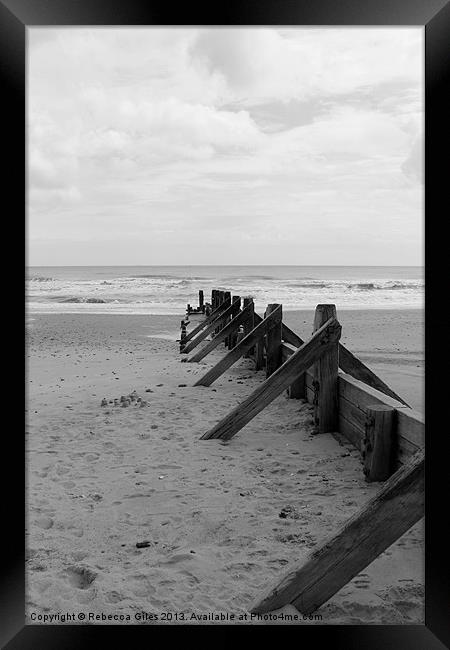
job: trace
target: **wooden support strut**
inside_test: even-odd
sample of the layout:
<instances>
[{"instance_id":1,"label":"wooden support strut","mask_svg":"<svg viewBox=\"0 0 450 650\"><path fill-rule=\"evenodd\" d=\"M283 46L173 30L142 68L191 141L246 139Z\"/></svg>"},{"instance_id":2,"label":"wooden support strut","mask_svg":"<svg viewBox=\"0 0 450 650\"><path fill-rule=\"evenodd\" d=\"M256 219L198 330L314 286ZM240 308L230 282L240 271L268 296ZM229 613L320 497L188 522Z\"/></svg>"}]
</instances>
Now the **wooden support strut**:
<instances>
[{"instance_id":1,"label":"wooden support strut","mask_svg":"<svg viewBox=\"0 0 450 650\"><path fill-rule=\"evenodd\" d=\"M247 319L251 316L252 310L250 305L249 305L230 321L218 335L217 335L192 357L187 360L189 362L197 362L201 360L213 350L228 336L239 328L241 324L245 323Z\"/></svg>"},{"instance_id":2,"label":"wooden support strut","mask_svg":"<svg viewBox=\"0 0 450 650\"><path fill-rule=\"evenodd\" d=\"M231 304L231 293L228 291L221 291L223 290L219 291L219 299L221 304L229 300ZM223 328L223 324L228 320L228 317L218 323L217 331L216 329L215 334Z\"/></svg>"},{"instance_id":3,"label":"wooden support strut","mask_svg":"<svg viewBox=\"0 0 450 650\"><path fill-rule=\"evenodd\" d=\"M276 310L268 315L266 319L261 319L258 325L248 334L222 359L210 370L193 385L197 385L209 386L250 349L255 345L255 344L270 328L275 326L277 322L281 321L281 310ZM251 304L253 309L254 307L253 302Z\"/></svg>"},{"instance_id":4,"label":"wooden support strut","mask_svg":"<svg viewBox=\"0 0 450 650\"><path fill-rule=\"evenodd\" d=\"M406 406L410 406L405 400L398 395L360 360L341 344L339 346L339 366L343 372L349 374L355 378L378 390L388 396L400 402Z\"/></svg>"},{"instance_id":5,"label":"wooden support strut","mask_svg":"<svg viewBox=\"0 0 450 650\"><path fill-rule=\"evenodd\" d=\"M354 577L364 569L418 521L424 516L424 453L421 449L387 481L376 495L335 533L309 554L299 567L290 570L278 584L269 591L251 607L251 612L263 614L275 610L292 603L302 614L310 614L328 600Z\"/></svg>"},{"instance_id":6,"label":"wooden support strut","mask_svg":"<svg viewBox=\"0 0 450 650\"><path fill-rule=\"evenodd\" d=\"M366 435L363 445L362 454L364 463L364 467L363 471L368 482L379 481L385 481L392 473L393 428L395 413L395 409L387 405L379 405L375 404L367 407L367 416L365 429Z\"/></svg>"},{"instance_id":7,"label":"wooden support strut","mask_svg":"<svg viewBox=\"0 0 450 650\"><path fill-rule=\"evenodd\" d=\"M355 356L341 343L339 343L339 368L344 372L387 395L407 406L411 406L405 400L398 395L359 359ZM282 329L282 337L285 342L298 347L304 343L303 339L291 330L283 322ZM256 314L255 322L260 317Z\"/></svg>"},{"instance_id":8,"label":"wooden support strut","mask_svg":"<svg viewBox=\"0 0 450 650\"><path fill-rule=\"evenodd\" d=\"M229 319L226 319L229 321L224 323L224 329L239 312L241 308L241 296L232 296L232 305L234 305L234 309L231 314ZM225 347L230 348L231 343L229 335L222 339L225 345Z\"/></svg>"},{"instance_id":9,"label":"wooden support strut","mask_svg":"<svg viewBox=\"0 0 450 650\"><path fill-rule=\"evenodd\" d=\"M338 340L336 340L336 344L330 348L327 354L322 356L314 365L315 385L318 391L314 417L319 433L333 432L338 431L338 414L339 410L338 397L338 372L339 368L338 359ZM314 322L314 330L317 331L326 322L331 318L336 318L336 309L335 305L329 304L319 304L316 308Z\"/></svg>"},{"instance_id":10,"label":"wooden support strut","mask_svg":"<svg viewBox=\"0 0 450 650\"><path fill-rule=\"evenodd\" d=\"M251 332L255 326L254 309L253 307L252 317L247 320L243 327L243 338ZM244 304L244 308L251 303L253 304L253 297L244 297L243 304ZM248 350L244 355L244 357L250 356L252 350Z\"/></svg>"},{"instance_id":11,"label":"wooden support strut","mask_svg":"<svg viewBox=\"0 0 450 650\"><path fill-rule=\"evenodd\" d=\"M201 439L221 438L228 441L255 416L270 403L313 363L328 353L340 337L341 327L336 318L331 318L319 329L313 335L309 341L302 346L281 366L268 378L246 399L210 430L203 435Z\"/></svg>"},{"instance_id":12,"label":"wooden support strut","mask_svg":"<svg viewBox=\"0 0 450 650\"><path fill-rule=\"evenodd\" d=\"M208 324L206 328L199 333L196 338L191 340L185 347L183 351L185 353L189 352L194 348L211 333L221 326L224 322L228 320L229 316L234 312L235 306L233 305L229 305L228 308L221 312L217 317L217 318Z\"/></svg>"},{"instance_id":13,"label":"wooden support strut","mask_svg":"<svg viewBox=\"0 0 450 650\"><path fill-rule=\"evenodd\" d=\"M230 306L230 302L226 303L226 302L215 308L212 312L205 320L200 323L191 331L187 334L185 339L186 343L196 336L199 332L212 322L226 309Z\"/></svg>"},{"instance_id":14,"label":"wooden support strut","mask_svg":"<svg viewBox=\"0 0 450 650\"><path fill-rule=\"evenodd\" d=\"M281 362L282 325L282 322L280 321L266 333L266 377L269 377L280 366ZM266 311L266 316L273 312L275 309L279 308L282 314L282 306L278 304L269 304Z\"/></svg>"}]
</instances>

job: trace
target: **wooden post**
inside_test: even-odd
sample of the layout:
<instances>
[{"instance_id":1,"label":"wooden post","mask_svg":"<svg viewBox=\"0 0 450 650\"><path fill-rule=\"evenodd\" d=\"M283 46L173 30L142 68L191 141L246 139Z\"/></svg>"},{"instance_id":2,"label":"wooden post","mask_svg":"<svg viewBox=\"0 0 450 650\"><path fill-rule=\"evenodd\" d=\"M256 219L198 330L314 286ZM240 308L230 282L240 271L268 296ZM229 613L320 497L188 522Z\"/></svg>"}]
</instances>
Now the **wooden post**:
<instances>
[{"instance_id":1,"label":"wooden post","mask_svg":"<svg viewBox=\"0 0 450 650\"><path fill-rule=\"evenodd\" d=\"M334 345L330 347L326 355L322 356L318 362L314 365L315 385L316 390L315 409L314 417L319 433L334 432L338 431L338 376L339 364L338 357L339 341L336 341ZM331 318L336 318L336 307L332 304L319 304L316 308L314 322L314 331L316 331L327 321Z\"/></svg>"},{"instance_id":2,"label":"wooden post","mask_svg":"<svg viewBox=\"0 0 450 650\"><path fill-rule=\"evenodd\" d=\"M236 317L240 310L241 304L241 300L240 296L233 296L232 301L232 305L235 305L228 323L224 323L224 327L234 318ZM232 335L228 336L224 339L224 344L226 348L231 349L231 336Z\"/></svg>"},{"instance_id":3,"label":"wooden post","mask_svg":"<svg viewBox=\"0 0 450 650\"><path fill-rule=\"evenodd\" d=\"M181 320L181 327L180 346L180 353L182 352L186 344L186 325L184 320Z\"/></svg>"},{"instance_id":4,"label":"wooden post","mask_svg":"<svg viewBox=\"0 0 450 650\"><path fill-rule=\"evenodd\" d=\"M264 355L265 341L265 337L263 336L256 342L255 347L255 358L254 356L255 364L255 370L261 370L264 366Z\"/></svg>"},{"instance_id":5,"label":"wooden post","mask_svg":"<svg viewBox=\"0 0 450 650\"><path fill-rule=\"evenodd\" d=\"M218 312L218 316L214 319L214 315L210 316L210 321L206 327L202 327L202 331L199 332L196 337L191 339L182 352L188 353L194 348L210 334L218 329L218 327L224 325L222 324L228 320L233 311L234 307L233 305L229 305L226 309ZM226 302L222 304L226 305L230 303Z\"/></svg>"},{"instance_id":6,"label":"wooden post","mask_svg":"<svg viewBox=\"0 0 450 650\"><path fill-rule=\"evenodd\" d=\"M255 369L256 371L261 370L264 366L265 359L264 358L264 354L266 338L265 335L255 343L254 353ZM266 318L267 314L264 312L264 319ZM256 318L256 312L255 315Z\"/></svg>"},{"instance_id":7,"label":"wooden post","mask_svg":"<svg viewBox=\"0 0 450 650\"><path fill-rule=\"evenodd\" d=\"M253 330L255 326L254 311L254 306L253 308L253 313L246 324L244 324L244 337L248 334ZM244 309L248 304L253 303L253 298L251 297L244 297L244 302L243 300ZM252 352L252 350L247 351L244 356L246 358L251 356Z\"/></svg>"},{"instance_id":8,"label":"wooden post","mask_svg":"<svg viewBox=\"0 0 450 650\"><path fill-rule=\"evenodd\" d=\"M252 331L248 334L212 368L193 385L197 385L209 386L230 367L250 349L254 346L257 341L263 337L265 333L279 321L281 320L281 315L278 311L274 311L265 319L260 319L258 323Z\"/></svg>"},{"instance_id":9,"label":"wooden post","mask_svg":"<svg viewBox=\"0 0 450 650\"><path fill-rule=\"evenodd\" d=\"M225 309L229 307L229 303L223 303L215 309L200 323L192 330L187 334L186 339L186 343L192 339L208 325L218 318Z\"/></svg>"},{"instance_id":10,"label":"wooden post","mask_svg":"<svg viewBox=\"0 0 450 650\"><path fill-rule=\"evenodd\" d=\"M225 302L224 291L218 290L218 306L222 305ZM221 328L220 324L213 333L216 334Z\"/></svg>"},{"instance_id":11,"label":"wooden post","mask_svg":"<svg viewBox=\"0 0 450 650\"><path fill-rule=\"evenodd\" d=\"M199 310L203 313L205 312L204 301L204 295L203 290L199 290Z\"/></svg>"},{"instance_id":12,"label":"wooden post","mask_svg":"<svg viewBox=\"0 0 450 650\"><path fill-rule=\"evenodd\" d=\"M392 473L392 456L393 426L395 413L395 409L389 405L371 405L366 408L367 415L365 427L366 431L366 435L363 444L362 454L364 462L364 472L367 482L386 481Z\"/></svg>"},{"instance_id":13,"label":"wooden post","mask_svg":"<svg viewBox=\"0 0 450 650\"><path fill-rule=\"evenodd\" d=\"M266 335L266 377L268 377L280 366L281 360L282 327L281 321L279 322L276 327L272 328ZM278 304L269 304L266 311L266 317L273 311L279 307L282 311L282 306Z\"/></svg>"},{"instance_id":14,"label":"wooden post","mask_svg":"<svg viewBox=\"0 0 450 650\"><path fill-rule=\"evenodd\" d=\"M309 341L295 351L290 358L269 377L239 405L217 424L200 438L203 439L219 438L229 440L256 415L280 394L290 386L296 377L303 373L314 363L328 352L340 338L341 326L335 318L331 318L320 329L315 332ZM274 312L277 313L281 306Z\"/></svg>"},{"instance_id":15,"label":"wooden post","mask_svg":"<svg viewBox=\"0 0 450 650\"><path fill-rule=\"evenodd\" d=\"M227 291L223 291L225 292L222 292L223 297L223 301L231 300L231 292ZM219 332L222 328L223 329L230 319L231 318L227 318L219 327Z\"/></svg>"},{"instance_id":16,"label":"wooden post","mask_svg":"<svg viewBox=\"0 0 450 650\"><path fill-rule=\"evenodd\" d=\"M188 362L199 362L220 344L226 338L239 329L240 325L245 322L245 321L248 316L248 312L249 306L247 308L237 314L223 329L195 354L190 359L189 357Z\"/></svg>"},{"instance_id":17,"label":"wooden post","mask_svg":"<svg viewBox=\"0 0 450 650\"><path fill-rule=\"evenodd\" d=\"M304 399L305 397L306 386L305 381L305 376L306 375L302 374L294 381L288 389L288 397L291 399Z\"/></svg>"},{"instance_id":18,"label":"wooden post","mask_svg":"<svg viewBox=\"0 0 450 650\"><path fill-rule=\"evenodd\" d=\"M276 610L288 604L293 604L302 614L309 614L317 609L370 564L418 521L424 516L424 451L419 451L404 465L392 475L375 496L334 534L316 548L311 551L299 566L291 569L276 586L271 589L251 607L251 612L260 614Z\"/></svg>"}]
</instances>

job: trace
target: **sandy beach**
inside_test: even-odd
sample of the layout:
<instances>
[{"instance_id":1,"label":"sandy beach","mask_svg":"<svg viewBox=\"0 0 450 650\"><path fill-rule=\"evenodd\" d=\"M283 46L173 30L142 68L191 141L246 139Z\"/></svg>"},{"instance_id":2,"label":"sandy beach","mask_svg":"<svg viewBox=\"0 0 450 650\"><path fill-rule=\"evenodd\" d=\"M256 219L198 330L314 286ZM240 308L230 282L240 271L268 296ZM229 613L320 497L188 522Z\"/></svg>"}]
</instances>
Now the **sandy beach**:
<instances>
[{"instance_id":1,"label":"sandy beach","mask_svg":"<svg viewBox=\"0 0 450 650\"><path fill-rule=\"evenodd\" d=\"M312 548L344 522L380 488L364 481L359 452L343 439L329 434L313 435L312 407L301 400L276 399L229 442L202 441L198 438L265 379L264 371L254 372L250 360L241 360L209 388L191 385L225 353L222 345L199 364L183 364L176 340L181 316L69 315L29 315L27 325L27 523L26 622L53 622L42 617L58 613L85 614L84 623L186 623L244 622L201 618L221 614L244 616L254 600ZM424 623L424 553L423 519L315 613L314 620L299 620L300 624L399 624ZM338 310L343 343L417 410L423 412L424 354L422 310ZM283 321L305 339L312 333L313 311L285 312ZM109 402L134 392L140 398L124 409ZM283 613L299 614L293 607L284 607ZM248 619L249 623L275 622Z\"/></svg>"}]
</instances>

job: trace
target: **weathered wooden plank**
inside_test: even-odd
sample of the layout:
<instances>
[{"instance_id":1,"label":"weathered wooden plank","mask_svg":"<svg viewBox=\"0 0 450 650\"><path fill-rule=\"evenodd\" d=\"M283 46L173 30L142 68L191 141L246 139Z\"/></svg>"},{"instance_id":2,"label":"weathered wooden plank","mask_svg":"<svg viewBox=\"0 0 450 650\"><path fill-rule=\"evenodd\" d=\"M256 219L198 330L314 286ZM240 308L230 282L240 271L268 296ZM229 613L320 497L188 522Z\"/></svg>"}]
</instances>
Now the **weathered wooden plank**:
<instances>
[{"instance_id":1,"label":"weathered wooden plank","mask_svg":"<svg viewBox=\"0 0 450 650\"><path fill-rule=\"evenodd\" d=\"M193 385L198 385L209 386L241 357L247 351L252 348L255 344L264 334L269 328L275 326L281 319L281 312L277 310L268 315L267 319L263 320L245 337L222 359Z\"/></svg>"},{"instance_id":2,"label":"weathered wooden plank","mask_svg":"<svg viewBox=\"0 0 450 650\"><path fill-rule=\"evenodd\" d=\"M393 398L384 394L359 380L347 374L340 372L338 378L338 390L339 396L342 396L363 410L370 404L385 404L397 408L405 408L404 404Z\"/></svg>"},{"instance_id":3,"label":"weathered wooden plank","mask_svg":"<svg viewBox=\"0 0 450 650\"><path fill-rule=\"evenodd\" d=\"M297 378L289 388L288 393L289 398L299 399L307 397L305 392L306 390L305 377L304 375ZM305 343L299 336L283 323L282 326L282 338L285 344L291 345L295 347L299 347Z\"/></svg>"},{"instance_id":4,"label":"weathered wooden plank","mask_svg":"<svg viewBox=\"0 0 450 650\"><path fill-rule=\"evenodd\" d=\"M375 496L334 534L309 554L299 567L289 571L280 582L253 605L250 612L263 614L277 609L292 603L302 614L308 614L314 611L329 599L355 576L365 568L419 520L424 516L424 454L421 450L406 464L394 473Z\"/></svg>"},{"instance_id":5,"label":"weathered wooden plank","mask_svg":"<svg viewBox=\"0 0 450 650\"><path fill-rule=\"evenodd\" d=\"M255 370L261 370L264 366L264 361L265 339L265 335L256 342L254 349L254 354ZM255 312L254 319L255 325L257 325L263 321L264 319Z\"/></svg>"},{"instance_id":6,"label":"weathered wooden plank","mask_svg":"<svg viewBox=\"0 0 450 650\"><path fill-rule=\"evenodd\" d=\"M291 385L288 389L288 395L290 399L296 399L305 398L306 385L305 382L305 373L296 379ZM297 348L290 344L286 343L282 343L281 348L281 360L283 364L296 350Z\"/></svg>"},{"instance_id":7,"label":"weathered wooden plank","mask_svg":"<svg viewBox=\"0 0 450 650\"><path fill-rule=\"evenodd\" d=\"M221 326L223 322L227 320L232 313L234 309L234 305L228 305L230 306L226 309L214 320L193 339L186 345L183 351L184 353L188 353L193 349L203 340L211 333Z\"/></svg>"},{"instance_id":8,"label":"weathered wooden plank","mask_svg":"<svg viewBox=\"0 0 450 650\"><path fill-rule=\"evenodd\" d=\"M419 447L424 447L425 443L425 423L423 414L422 414L412 409L403 408L405 409L397 409L397 436L407 440Z\"/></svg>"},{"instance_id":9,"label":"weathered wooden plank","mask_svg":"<svg viewBox=\"0 0 450 650\"><path fill-rule=\"evenodd\" d=\"M393 440L393 469L397 468L399 464L403 464L424 445L424 426L423 416L407 407L395 408L394 426L392 434ZM369 403L361 408L340 395L339 400L339 432L349 439L358 450L362 450L365 436L365 427ZM384 405L381 400L377 405ZM366 400L360 399L359 404ZM342 376L340 375L338 382Z\"/></svg>"},{"instance_id":10,"label":"weathered wooden plank","mask_svg":"<svg viewBox=\"0 0 450 650\"><path fill-rule=\"evenodd\" d=\"M395 409L389 406L379 404L367 406L367 412L366 429L362 452L364 466L363 471L367 482L386 481L393 472L393 459L392 457L393 445Z\"/></svg>"},{"instance_id":11,"label":"weathered wooden plank","mask_svg":"<svg viewBox=\"0 0 450 650\"><path fill-rule=\"evenodd\" d=\"M399 396L384 382L361 361L346 348L341 344L339 347L339 367L346 373L400 402L404 405L409 406L405 400Z\"/></svg>"},{"instance_id":12,"label":"weathered wooden plank","mask_svg":"<svg viewBox=\"0 0 450 650\"><path fill-rule=\"evenodd\" d=\"M225 338L238 329L240 325L246 321L252 311L252 305L249 305L241 312L236 316L210 341L192 357L187 359L188 362L197 362L201 360L219 345Z\"/></svg>"},{"instance_id":13,"label":"weathered wooden plank","mask_svg":"<svg viewBox=\"0 0 450 650\"><path fill-rule=\"evenodd\" d=\"M244 337L248 335L254 328L255 326L254 305L252 297L246 296L248 297L244 297L243 303L244 307L248 306L249 304L253 304L253 311L251 316L243 326L244 332ZM252 350L250 348L243 356L248 358L251 354Z\"/></svg>"},{"instance_id":14,"label":"weathered wooden plank","mask_svg":"<svg viewBox=\"0 0 450 650\"><path fill-rule=\"evenodd\" d=\"M256 415L270 403L313 363L329 352L330 348L335 345L340 335L341 327L336 319L332 318L313 334L310 340L302 346L281 366L268 378L245 400L215 426L203 435L201 439L221 438L227 440L231 438Z\"/></svg>"},{"instance_id":15,"label":"weathered wooden plank","mask_svg":"<svg viewBox=\"0 0 450 650\"><path fill-rule=\"evenodd\" d=\"M256 341L255 346L255 356L254 354L255 369L256 371L260 370L264 368L265 360L265 335Z\"/></svg>"},{"instance_id":16,"label":"weathered wooden plank","mask_svg":"<svg viewBox=\"0 0 450 650\"><path fill-rule=\"evenodd\" d=\"M291 399L305 399L305 375L303 374L298 377L288 388L288 397Z\"/></svg>"},{"instance_id":17,"label":"weathered wooden plank","mask_svg":"<svg viewBox=\"0 0 450 650\"><path fill-rule=\"evenodd\" d=\"M225 322L223 326L225 328L230 321L240 312L241 306L241 300L240 296L233 296L232 300L232 304L234 308L231 313L229 318ZM224 340L225 346L230 349L231 341L230 336L226 336Z\"/></svg>"},{"instance_id":18,"label":"weathered wooden plank","mask_svg":"<svg viewBox=\"0 0 450 650\"><path fill-rule=\"evenodd\" d=\"M294 354L297 348L290 344L283 342L281 346L281 357L283 364L291 355Z\"/></svg>"},{"instance_id":19,"label":"weathered wooden plank","mask_svg":"<svg viewBox=\"0 0 450 650\"><path fill-rule=\"evenodd\" d=\"M218 290L217 297L218 306L219 306L224 303L225 300L224 295L224 291L222 290ZM216 327L214 330L214 334L217 334L220 329L220 328L217 324ZM231 303L231 295L230 297L230 305Z\"/></svg>"},{"instance_id":20,"label":"weathered wooden plank","mask_svg":"<svg viewBox=\"0 0 450 650\"><path fill-rule=\"evenodd\" d=\"M231 303L227 304L228 303L223 303L212 311L210 315L201 322L191 331L187 333L185 341L187 343L193 338L203 329L212 322L227 308L228 308Z\"/></svg>"},{"instance_id":21,"label":"weathered wooden plank","mask_svg":"<svg viewBox=\"0 0 450 650\"><path fill-rule=\"evenodd\" d=\"M346 437L355 447L359 452L362 448L362 443L364 438L364 434L359 428L355 426L353 422L348 420L345 416L340 410L338 420L338 427L339 433Z\"/></svg>"},{"instance_id":22,"label":"weathered wooden plank","mask_svg":"<svg viewBox=\"0 0 450 650\"><path fill-rule=\"evenodd\" d=\"M283 323L282 328L282 337L283 341L292 345L299 347L304 344L305 341Z\"/></svg>"},{"instance_id":23,"label":"weathered wooden plank","mask_svg":"<svg viewBox=\"0 0 450 650\"><path fill-rule=\"evenodd\" d=\"M366 409L361 409L345 398L340 395L339 398L339 412L341 412L347 420L351 422L354 426L360 430L362 437L364 437L365 431L365 425L366 421L367 413Z\"/></svg>"},{"instance_id":24,"label":"weathered wooden plank","mask_svg":"<svg viewBox=\"0 0 450 650\"><path fill-rule=\"evenodd\" d=\"M393 464L394 469L396 469L401 465L405 464L416 452L423 448L414 444L409 440L403 437L398 437L395 442Z\"/></svg>"},{"instance_id":25,"label":"weathered wooden plank","mask_svg":"<svg viewBox=\"0 0 450 650\"><path fill-rule=\"evenodd\" d=\"M338 427L338 391L337 382L339 366L338 361L338 339L335 346L331 347L326 355L322 355L314 366L316 385L318 392L318 397L315 407L315 420L318 427L318 432L323 433L337 431ZM320 304L316 306L314 322L314 331L318 330L321 326L331 318L336 318L336 307L332 304Z\"/></svg>"},{"instance_id":26,"label":"weathered wooden plank","mask_svg":"<svg viewBox=\"0 0 450 650\"><path fill-rule=\"evenodd\" d=\"M343 372L347 373L359 380L387 395L407 406L409 406L405 400L399 396L384 382L358 358L354 355L340 342L339 345L339 366ZM284 324L283 325L282 331L283 335L283 341L298 346L302 345L304 341Z\"/></svg>"},{"instance_id":27,"label":"weathered wooden plank","mask_svg":"<svg viewBox=\"0 0 450 650\"><path fill-rule=\"evenodd\" d=\"M281 362L282 325L281 321L266 333L266 377L269 377L280 366ZM282 314L282 305L274 303L276 304L269 304L266 311L266 316L279 308Z\"/></svg>"}]
</instances>

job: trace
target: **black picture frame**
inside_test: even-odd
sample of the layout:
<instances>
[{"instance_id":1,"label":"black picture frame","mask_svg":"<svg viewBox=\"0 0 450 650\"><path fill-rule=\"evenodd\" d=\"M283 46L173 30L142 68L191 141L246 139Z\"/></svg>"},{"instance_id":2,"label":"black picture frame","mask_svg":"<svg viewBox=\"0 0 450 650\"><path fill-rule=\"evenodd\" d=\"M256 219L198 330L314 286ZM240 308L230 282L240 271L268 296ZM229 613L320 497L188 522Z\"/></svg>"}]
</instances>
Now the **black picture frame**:
<instances>
[{"instance_id":1,"label":"black picture frame","mask_svg":"<svg viewBox=\"0 0 450 650\"><path fill-rule=\"evenodd\" d=\"M4 219L4 243L9 250L10 220L20 227L16 239L20 250L26 234L19 224L25 224L25 141L26 27L48 25L297 25L425 26L425 103L426 113L425 148L426 342L426 399L427 421L426 450L426 582L425 625L383 626L349 626L319 625L295 627L299 643L323 643L335 648L432 650L450 646L449 579L450 574L448 541L442 531L447 515L447 431L446 410L449 358L449 319L445 316L448 246L440 224L448 220L447 189L449 182L449 142L447 121L450 114L449 88L450 4L445 0L230 0L220 4L187 3L177 6L157 0L0 0L0 76L7 171L1 176ZM25 584L24 530L25 516L25 443L20 426L4 429L2 477L7 482L3 487L3 540L5 546L1 568L0 599L0 644L10 650L79 648L105 642L105 635L113 633L113 642L126 645L149 642L148 625L116 626L45 626L25 626L24 602ZM17 351L21 349L23 329L15 328L17 343L2 346L12 357L4 362L6 371L18 366ZM14 312L23 318L20 306Z\"/></svg>"}]
</instances>

